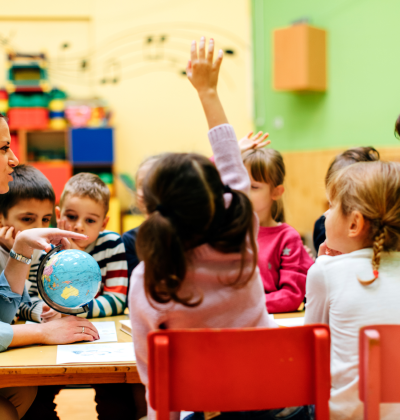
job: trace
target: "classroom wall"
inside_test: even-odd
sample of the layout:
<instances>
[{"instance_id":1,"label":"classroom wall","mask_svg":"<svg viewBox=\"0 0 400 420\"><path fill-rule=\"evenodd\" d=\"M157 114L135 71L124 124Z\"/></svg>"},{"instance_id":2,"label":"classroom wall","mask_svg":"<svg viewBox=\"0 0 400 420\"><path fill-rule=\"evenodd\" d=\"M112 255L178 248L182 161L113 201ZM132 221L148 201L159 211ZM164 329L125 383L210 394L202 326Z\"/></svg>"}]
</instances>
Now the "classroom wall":
<instances>
[{"instance_id":1,"label":"classroom wall","mask_svg":"<svg viewBox=\"0 0 400 420\"><path fill-rule=\"evenodd\" d=\"M394 121L400 112L399 99L400 92L398 59L396 53L399 44L400 30L397 18L400 12L400 3L395 0L364 0L325 2L314 0L282 1L264 0L252 0L254 50L256 124L258 128L268 130L276 146L285 151L349 147L354 145L395 146L400 144L393 136ZM327 30L328 40L328 90L324 93L295 93L275 92L272 88L272 30L288 26L299 18L309 18L311 24ZM283 120L283 128L276 128L276 118Z\"/></svg>"},{"instance_id":2,"label":"classroom wall","mask_svg":"<svg viewBox=\"0 0 400 420\"><path fill-rule=\"evenodd\" d=\"M269 132L273 147L283 152L288 172L286 183L287 191L285 199L287 204L288 222L304 234L312 232L314 220L325 210L327 203L324 190L324 177L330 162L337 153L351 147L360 146L373 146L379 148L384 157L398 160L400 142L393 137L394 121L400 113L399 95L400 91L397 54L400 31L397 19L400 10L400 3L395 0L362 0L326 2L315 0L282 1L264 0L252 0L254 60L255 123L257 128ZM291 22L303 18L309 18L310 24L327 30L328 42L328 90L323 93L299 93L274 91L272 87L272 30L289 26Z\"/></svg>"},{"instance_id":3,"label":"classroom wall","mask_svg":"<svg viewBox=\"0 0 400 420\"><path fill-rule=\"evenodd\" d=\"M13 37L10 21L19 35L17 46L23 46L28 24L52 25L48 42L36 31L30 31L29 45L34 45L37 39L37 49L47 49L52 55L50 78L76 96L97 96L105 98L114 112L114 123L116 130L116 169L118 173L134 174L139 163L147 156L168 151L180 152L193 151L210 155L211 151L207 141L207 127L199 101L193 88L182 73L186 66L191 40L198 39L203 35L215 38L217 48L232 50L234 54L226 54L221 73L219 91L228 115L239 135L245 135L252 127L252 118L251 13L250 2L246 0L218 0L153 0L139 1L117 0L111 2L104 0L73 0L69 2L42 0L14 0L3 5L0 20L0 39ZM132 199L122 184L118 184L118 194L122 201L123 208L128 208ZM55 38L61 45L61 40L72 40L69 49L54 51ZM76 35L78 30L82 40L77 46ZM85 69L80 68L83 58L86 62Z\"/></svg>"}]
</instances>

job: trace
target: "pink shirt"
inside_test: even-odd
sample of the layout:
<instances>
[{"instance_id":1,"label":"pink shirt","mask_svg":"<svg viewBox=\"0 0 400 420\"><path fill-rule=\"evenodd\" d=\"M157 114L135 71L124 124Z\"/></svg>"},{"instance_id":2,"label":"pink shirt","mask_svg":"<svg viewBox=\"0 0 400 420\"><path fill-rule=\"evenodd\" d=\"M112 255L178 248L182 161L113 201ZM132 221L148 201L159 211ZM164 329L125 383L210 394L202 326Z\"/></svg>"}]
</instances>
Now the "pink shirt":
<instances>
[{"instance_id":1,"label":"pink shirt","mask_svg":"<svg viewBox=\"0 0 400 420\"><path fill-rule=\"evenodd\" d=\"M149 303L144 290L144 262L140 263L132 273L129 297L130 316L132 323L132 332L139 374L142 382L147 386L148 382L147 362L147 334L151 331L158 329L162 326L169 329L188 328L233 328L256 327L276 327L275 322L269 318L265 304L263 286L258 268L245 286L241 288L235 288L224 285L223 282L236 279L242 256L238 253L226 254L220 253L206 243L193 250L193 255L181 290L183 295L189 292L194 292L196 297L201 293L204 299L199 306L192 308L173 302L167 304ZM214 154L216 164L224 184L228 184L233 189L250 192L250 181L242 160L234 130L230 125L224 124L210 130L209 137ZM248 276L251 269L251 250L249 250L248 257L243 276ZM148 405L148 420L155 419L155 411ZM226 193L225 197L228 206L232 195ZM258 220L255 214L255 236L258 229ZM179 414L175 413L170 416L175 419L179 419Z\"/></svg>"},{"instance_id":2,"label":"pink shirt","mask_svg":"<svg viewBox=\"0 0 400 420\"><path fill-rule=\"evenodd\" d=\"M305 297L306 278L308 270L314 262L304 249L299 233L292 227L285 223L275 227L259 227L258 242L259 247L258 264L265 292L265 296L268 312L272 313L289 312L296 311Z\"/></svg>"}]
</instances>

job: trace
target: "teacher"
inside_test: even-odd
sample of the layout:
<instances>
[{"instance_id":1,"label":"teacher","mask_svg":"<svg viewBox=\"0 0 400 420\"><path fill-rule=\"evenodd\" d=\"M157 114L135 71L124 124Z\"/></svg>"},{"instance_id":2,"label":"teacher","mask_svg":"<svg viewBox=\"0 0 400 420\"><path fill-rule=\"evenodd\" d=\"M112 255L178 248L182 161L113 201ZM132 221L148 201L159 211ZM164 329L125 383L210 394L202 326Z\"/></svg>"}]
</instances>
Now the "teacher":
<instances>
[{"instance_id":1,"label":"teacher","mask_svg":"<svg viewBox=\"0 0 400 420\"><path fill-rule=\"evenodd\" d=\"M0 275L0 352L5 351L9 347L15 347L36 344L65 344L80 341L92 341L99 338L97 330L90 322L85 319L72 316L62 318L44 324L10 325L18 309L21 302L30 303L29 295L25 289L25 280L28 276L30 267L30 259L34 249L50 251L52 245L61 245L65 248L69 248L68 238L75 239L87 239L84 235L62 230L48 228L46 229L32 229L21 232L16 236L12 252L5 269ZM34 400L37 391L37 387L18 387L14 388L0 388L0 420L16 420L21 419ZM11 149L11 139L9 129L4 116L0 114L0 194L6 194L9 189L8 183L13 181L11 174L19 162Z\"/></svg>"}]
</instances>

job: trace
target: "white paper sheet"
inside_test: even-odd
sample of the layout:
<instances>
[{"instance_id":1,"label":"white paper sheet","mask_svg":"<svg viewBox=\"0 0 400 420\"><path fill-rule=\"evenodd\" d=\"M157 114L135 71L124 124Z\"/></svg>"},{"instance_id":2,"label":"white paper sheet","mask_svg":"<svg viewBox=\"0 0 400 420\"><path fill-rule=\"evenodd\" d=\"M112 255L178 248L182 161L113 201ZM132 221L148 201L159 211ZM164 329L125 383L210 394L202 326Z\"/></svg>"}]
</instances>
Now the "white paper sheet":
<instances>
[{"instance_id":1,"label":"white paper sheet","mask_svg":"<svg viewBox=\"0 0 400 420\"><path fill-rule=\"evenodd\" d=\"M299 317L283 318L275 318L273 314L269 314L269 317L275 321L279 326L291 327L298 326L303 326L304 324L304 320L305 320L304 316Z\"/></svg>"},{"instance_id":2,"label":"white paper sheet","mask_svg":"<svg viewBox=\"0 0 400 420\"><path fill-rule=\"evenodd\" d=\"M92 322L92 323L96 328L99 332L100 338L99 340L93 341L93 343L112 342L116 342L118 341L116 329L115 324L115 322L111 321L109 322Z\"/></svg>"},{"instance_id":3,"label":"white paper sheet","mask_svg":"<svg viewBox=\"0 0 400 420\"><path fill-rule=\"evenodd\" d=\"M304 325L304 322L305 318L303 317L294 317L292 318L287 318L275 319L275 321L278 325L287 327L302 326Z\"/></svg>"},{"instance_id":4,"label":"white paper sheet","mask_svg":"<svg viewBox=\"0 0 400 420\"><path fill-rule=\"evenodd\" d=\"M93 363L116 362L132 362L136 361L134 350L133 343L113 343L109 344L93 344L71 345L57 345L57 355L56 364L77 363Z\"/></svg>"}]
</instances>

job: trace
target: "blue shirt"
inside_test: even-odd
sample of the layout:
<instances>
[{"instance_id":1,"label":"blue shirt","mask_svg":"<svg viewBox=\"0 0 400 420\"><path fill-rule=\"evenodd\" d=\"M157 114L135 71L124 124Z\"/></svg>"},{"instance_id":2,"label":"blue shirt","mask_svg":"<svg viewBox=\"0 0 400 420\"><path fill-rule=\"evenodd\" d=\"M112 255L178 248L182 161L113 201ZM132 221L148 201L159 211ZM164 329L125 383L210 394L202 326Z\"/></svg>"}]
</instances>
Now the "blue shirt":
<instances>
[{"instance_id":1,"label":"blue shirt","mask_svg":"<svg viewBox=\"0 0 400 420\"><path fill-rule=\"evenodd\" d=\"M29 294L25 288L22 296L12 291L6 278L3 271L0 276L0 352L5 351L11 343L13 336L13 329L10 325L18 309L21 302L28 303L30 302Z\"/></svg>"}]
</instances>

